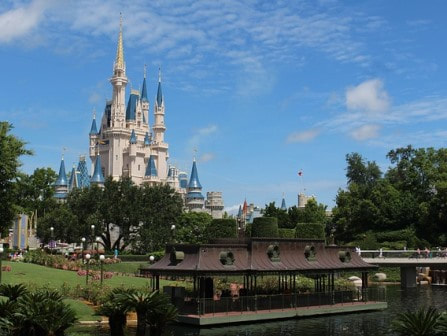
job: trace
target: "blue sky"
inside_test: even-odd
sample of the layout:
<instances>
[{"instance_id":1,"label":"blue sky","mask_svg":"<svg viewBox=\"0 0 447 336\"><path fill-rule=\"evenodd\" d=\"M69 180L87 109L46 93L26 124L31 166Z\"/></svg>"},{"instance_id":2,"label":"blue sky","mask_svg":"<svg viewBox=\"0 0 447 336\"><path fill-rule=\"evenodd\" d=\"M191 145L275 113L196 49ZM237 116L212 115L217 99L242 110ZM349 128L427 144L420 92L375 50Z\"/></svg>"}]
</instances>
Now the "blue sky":
<instances>
[{"instance_id":1,"label":"blue sky","mask_svg":"<svg viewBox=\"0 0 447 336\"><path fill-rule=\"evenodd\" d=\"M46 0L16 1L2 0L0 4L0 47L2 66L0 120L7 120L15 125L14 133L28 142L35 155L23 159L23 169L30 174L37 167L49 166L58 170L62 148L66 147L66 163L77 162L79 155L88 152L88 136L93 108L101 115L105 100L111 97L110 78L115 55L120 11L123 15L125 60L132 88L140 88L144 64L148 65L148 91L152 108L156 90L158 65L162 67L167 126L166 139L170 146L171 163L190 173L194 147L198 149L198 172L205 191L223 191L226 208L235 209L245 199L261 206L271 201L280 202L283 192L288 206L295 204L298 191L304 189L332 208L338 188L345 188L345 154L356 151L386 169L388 163L385 156L390 149L411 144L417 147L445 147L447 110L447 49L445 45L447 2L440 1L279 1L213 1L158 1ZM298 180L298 170L303 170L302 181Z\"/></svg>"}]
</instances>

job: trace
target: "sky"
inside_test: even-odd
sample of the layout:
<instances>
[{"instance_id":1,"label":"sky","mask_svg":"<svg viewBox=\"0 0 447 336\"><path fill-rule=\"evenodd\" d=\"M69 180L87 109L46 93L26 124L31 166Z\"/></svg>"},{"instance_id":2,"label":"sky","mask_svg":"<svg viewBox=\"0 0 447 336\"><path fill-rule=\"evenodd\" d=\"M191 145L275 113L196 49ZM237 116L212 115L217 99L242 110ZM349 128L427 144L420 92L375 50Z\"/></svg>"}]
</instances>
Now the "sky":
<instances>
[{"instance_id":1,"label":"sky","mask_svg":"<svg viewBox=\"0 0 447 336\"><path fill-rule=\"evenodd\" d=\"M169 144L170 162L189 173L196 148L199 177L205 191L222 191L226 210L235 211L244 200L262 207L273 200L279 205L284 194L288 206L296 205L298 192L316 196L318 201L333 208L338 189L346 187L346 153L358 152L368 160L375 160L385 172L389 164L386 155L390 150L410 144L416 147L444 147L447 136L447 49L445 43L447 2L441 0L425 1L396 0L344 1L229 0L223 1L159 0L106 1L100 0L1 0L0 5L0 53L2 62L0 88L0 120L7 120L14 125L13 133L27 142L34 155L22 158L22 169L29 174L39 167L50 167L58 171L63 147L67 165L77 162L80 154L88 154L88 135L94 109L99 119L113 90L109 82L115 56L120 16L122 12L125 59L129 81L127 90L141 88L145 63L151 112L157 88L158 66L162 67L162 81L166 110L166 140Z\"/></svg>"}]
</instances>

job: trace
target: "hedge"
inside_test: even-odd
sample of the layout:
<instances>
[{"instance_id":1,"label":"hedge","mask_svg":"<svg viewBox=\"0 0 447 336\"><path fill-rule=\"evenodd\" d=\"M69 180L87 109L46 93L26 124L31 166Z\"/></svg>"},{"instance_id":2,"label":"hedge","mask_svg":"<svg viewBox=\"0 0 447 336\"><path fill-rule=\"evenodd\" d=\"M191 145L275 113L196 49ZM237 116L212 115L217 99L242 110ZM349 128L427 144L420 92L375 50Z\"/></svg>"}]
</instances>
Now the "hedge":
<instances>
[{"instance_id":1,"label":"hedge","mask_svg":"<svg viewBox=\"0 0 447 336\"><path fill-rule=\"evenodd\" d=\"M296 236L297 238L318 239L324 239L325 237L325 228L324 224L316 223L298 223L296 227Z\"/></svg>"},{"instance_id":2,"label":"hedge","mask_svg":"<svg viewBox=\"0 0 447 336\"><path fill-rule=\"evenodd\" d=\"M278 230L278 234L279 238L295 238L296 232L296 230L294 229L279 228Z\"/></svg>"},{"instance_id":3,"label":"hedge","mask_svg":"<svg viewBox=\"0 0 447 336\"><path fill-rule=\"evenodd\" d=\"M118 258L123 262L148 262L149 260L149 255L133 255L121 254L123 255L118 255ZM113 255L106 255L106 257L112 258L115 256Z\"/></svg>"},{"instance_id":4,"label":"hedge","mask_svg":"<svg viewBox=\"0 0 447 336\"><path fill-rule=\"evenodd\" d=\"M275 238L279 236L278 231L278 225L277 218L273 217L258 217L253 220L251 236L254 237L273 237Z\"/></svg>"},{"instance_id":5,"label":"hedge","mask_svg":"<svg viewBox=\"0 0 447 336\"><path fill-rule=\"evenodd\" d=\"M235 219L227 218L225 219L213 219L210 224L207 226L205 234L208 239L223 238L237 238L237 223Z\"/></svg>"}]
</instances>

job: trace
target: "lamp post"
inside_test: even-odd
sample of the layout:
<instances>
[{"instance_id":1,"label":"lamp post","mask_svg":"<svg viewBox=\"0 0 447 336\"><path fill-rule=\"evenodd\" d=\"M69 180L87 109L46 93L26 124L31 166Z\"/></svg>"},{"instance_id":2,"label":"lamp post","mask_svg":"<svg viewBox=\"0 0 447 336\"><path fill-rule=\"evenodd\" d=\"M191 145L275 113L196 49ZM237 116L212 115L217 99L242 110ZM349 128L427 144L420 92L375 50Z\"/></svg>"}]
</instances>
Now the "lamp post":
<instances>
[{"instance_id":1,"label":"lamp post","mask_svg":"<svg viewBox=\"0 0 447 336\"><path fill-rule=\"evenodd\" d=\"M0 283L1 285L2 275L2 260L4 249L3 247L0 247Z\"/></svg>"},{"instance_id":2,"label":"lamp post","mask_svg":"<svg viewBox=\"0 0 447 336\"><path fill-rule=\"evenodd\" d=\"M91 232L92 230L91 237L91 248L92 250L94 249L94 245L95 229L95 225L92 224L91 227Z\"/></svg>"},{"instance_id":3,"label":"lamp post","mask_svg":"<svg viewBox=\"0 0 447 336\"><path fill-rule=\"evenodd\" d=\"M50 227L51 239L50 245L51 251L52 256L53 254L53 250L54 234L54 227Z\"/></svg>"},{"instance_id":4,"label":"lamp post","mask_svg":"<svg viewBox=\"0 0 447 336\"><path fill-rule=\"evenodd\" d=\"M172 242L173 243L175 243L175 231L176 227L173 223L171 226Z\"/></svg>"},{"instance_id":5,"label":"lamp post","mask_svg":"<svg viewBox=\"0 0 447 336\"><path fill-rule=\"evenodd\" d=\"M88 252L85 257L86 261L86 285L88 285L88 281L89 269L89 261L91 257L91 256Z\"/></svg>"},{"instance_id":6,"label":"lamp post","mask_svg":"<svg viewBox=\"0 0 447 336\"><path fill-rule=\"evenodd\" d=\"M149 258L149 263L150 265L154 262L155 258L152 254ZM150 284L153 291L154 287L154 279L152 275L151 280L151 284Z\"/></svg>"},{"instance_id":7,"label":"lamp post","mask_svg":"<svg viewBox=\"0 0 447 336\"><path fill-rule=\"evenodd\" d=\"M102 287L103 283L103 265L105 258L105 257L102 253L99 257L100 263L100 284Z\"/></svg>"},{"instance_id":8,"label":"lamp post","mask_svg":"<svg viewBox=\"0 0 447 336\"><path fill-rule=\"evenodd\" d=\"M96 253L98 259L99 257L99 242L101 238L100 237L96 237L95 239L96 243Z\"/></svg>"},{"instance_id":9,"label":"lamp post","mask_svg":"<svg viewBox=\"0 0 447 336\"><path fill-rule=\"evenodd\" d=\"M81 258L83 262L84 260L84 251L86 239L87 238L83 237L81 239Z\"/></svg>"}]
</instances>

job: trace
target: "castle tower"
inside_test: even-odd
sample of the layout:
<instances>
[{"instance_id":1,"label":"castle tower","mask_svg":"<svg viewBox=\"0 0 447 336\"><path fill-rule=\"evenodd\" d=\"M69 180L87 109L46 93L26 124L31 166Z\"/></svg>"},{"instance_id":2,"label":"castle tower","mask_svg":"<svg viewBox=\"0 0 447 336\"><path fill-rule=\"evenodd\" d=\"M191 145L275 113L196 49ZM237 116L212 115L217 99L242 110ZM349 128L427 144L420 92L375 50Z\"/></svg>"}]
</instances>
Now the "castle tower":
<instances>
[{"instance_id":1,"label":"castle tower","mask_svg":"<svg viewBox=\"0 0 447 336\"><path fill-rule=\"evenodd\" d=\"M187 189L186 199L185 204L187 208L191 211L199 211L199 212L203 210L204 202L204 197L202 194L202 187L199 180L197 171L196 160L194 159L191 173L190 178Z\"/></svg>"},{"instance_id":2,"label":"castle tower","mask_svg":"<svg viewBox=\"0 0 447 336\"><path fill-rule=\"evenodd\" d=\"M207 192L207 199L205 203L205 207L214 219L215 218L222 218L223 216L224 202L223 204L222 192Z\"/></svg>"},{"instance_id":3,"label":"castle tower","mask_svg":"<svg viewBox=\"0 0 447 336\"><path fill-rule=\"evenodd\" d=\"M146 169L144 179L144 183L146 183L150 185L153 185L161 182L158 176L158 173L153 156L151 155L149 158Z\"/></svg>"},{"instance_id":4,"label":"castle tower","mask_svg":"<svg viewBox=\"0 0 447 336\"><path fill-rule=\"evenodd\" d=\"M81 155L79 159L78 165L76 170L79 175L78 181L80 189L81 188L89 187L90 183L90 179L85 158L85 156Z\"/></svg>"},{"instance_id":5,"label":"castle tower","mask_svg":"<svg viewBox=\"0 0 447 336\"><path fill-rule=\"evenodd\" d=\"M59 202L63 203L66 199L68 194L68 182L66 174L64 159L64 156L62 155L59 172L58 177L55 183L54 184L55 188L55 192L54 196L58 201Z\"/></svg>"},{"instance_id":6,"label":"castle tower","mask_svg":"<svg viewBox=\"0 0 447 336\"><path fill-rule=\"evenodd\" d=\"M153 132L154 136L153 141L152 148L157 154L156 161L157 159L157 166L160 179L166 180L167 176L167 161L169 157L168 152L168 144L164 142L164 134L166 130L164 119L165 111L164 96L163 98L161 83L161 71L159 68L159 73L157 94L154 106L154 117Z\"/></svg>"},{"instance_id":7,"label":"castle tower","mask_svg":"<svg viewBox=\"0 0 447 336\"><path fill-rule=\"evenodd\" d=\"M68 190L71 191L74 189L78 188L79 186L78 178L79 172L76 171L76 165L73 165L69 181L68 186Z\"/></svg>"}]
</instances>

